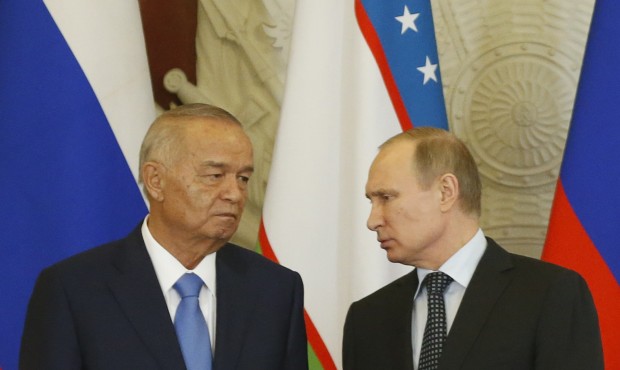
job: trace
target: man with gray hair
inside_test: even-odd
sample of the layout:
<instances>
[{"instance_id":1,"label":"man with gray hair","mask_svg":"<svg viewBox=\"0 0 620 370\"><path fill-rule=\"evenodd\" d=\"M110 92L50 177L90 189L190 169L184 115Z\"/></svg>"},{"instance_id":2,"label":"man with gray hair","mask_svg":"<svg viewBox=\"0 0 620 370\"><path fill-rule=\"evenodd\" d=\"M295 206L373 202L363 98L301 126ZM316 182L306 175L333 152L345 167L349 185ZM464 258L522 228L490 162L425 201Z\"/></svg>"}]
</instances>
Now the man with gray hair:
<instances>
[{"instance_id":1,"label":"man with gray hair","mask_svg":"<svg viewBox=\"0 0 620 370\"><path fill-rule=\"evenodd\" d=\"M252 145L237 119L222 109L204 104L191 104L166 112L156 119L147 133L140 152L140 178L150 205L150 212L142 223L125 238L84 252L45 269L38 278L28 309L20 356L20 369L111 369L221 370L236 369L307 369L307 345L303 314L303 283L298 274L255 253L229 243L238 226L248 194L247 187L253 171Z\"/></svg>"}]
</instances>

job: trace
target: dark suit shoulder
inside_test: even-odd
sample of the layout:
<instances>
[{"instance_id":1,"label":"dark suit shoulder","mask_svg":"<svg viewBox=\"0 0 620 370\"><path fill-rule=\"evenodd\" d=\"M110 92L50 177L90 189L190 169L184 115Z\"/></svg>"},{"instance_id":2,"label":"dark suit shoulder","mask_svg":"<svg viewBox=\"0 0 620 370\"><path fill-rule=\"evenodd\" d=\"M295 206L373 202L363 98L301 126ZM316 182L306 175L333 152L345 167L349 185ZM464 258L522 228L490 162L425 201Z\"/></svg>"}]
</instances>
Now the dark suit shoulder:
<instances>
[{"instance_id":1,"label":"dark suit shoulder","mask_svg":"<svg viewBox=\"0 0 620 370\"><path fill-rule=\"evenodd\" d=\"M508 252L488 237L487 248L466 291L449 335L447 345L462 350L461 343L469 343L475 334L477 339L470 347L466 361L468 365L461 368L479 368L480 363L489 362L494 353L502 353L502 358L496 358L497 363L510 363L520 368L534 367L548 369L602 369L602 358L600 348L600 337L595 306L585 280L575 271L544 261ZM455 350L450 355L451 364L456 364L459 357L466 355Z\"/></svg>"},{"instance_id":2,"label":"dark suit shoulder","mask_svg":"<svg viewBox=\"0 0 620 370\"><path fill-rule=\"evenodd\" d=\"M355 302L350 307L345 322L343 337L343 368L359 370L366 369L412 369L411 336L411 315L413 304L413 298L417 285L417 275L415 270L390 283L371 294Z\"/></svg>"},{"instance_id":3,"label":"dark suit shoulder","mask_svg":"<svg viewBox=\"0 0 620 370\"><path fill-rule=\"evenodd\" d=\"M550 275L563 274L578 274L577 272L562 266L530 257L515 254L513 257L517 264L523 265L538 271L544 272Z\"/></svg>"},{"instance_id":4,"label":"dark suit shoulder","mask_svg":"<svg viewBox=\"0 0 620 370\"><path fill-rule=\"evenodd\" d=\"M120 241L116 241L108 243L95 247L93 247L82 252L76 254L49 266L49 269L60 270L88 269L100 265L104 261L109 260L111 255L120 247L121 243Z\"/></svg>"},{"instance_id":5,"label":"dark suit shoulder","mask_svg":"<svg viewBox=\"0 0 620 370\"><path fill-rule=\"evenodd\" d=\"M43 270L47 272L51 271L74 274L86 273L91 275L105 267L109 267L112 262L116 259L119 253L124 252L140 252L142 249L142 254L148 257L139 228L124 238L106 243L83 251L58 262Z\"/></svg>"},{"instance_id":6,"label":"dark suit shoulder","mask_svg":"<svg viewBox=\"0 0 620 370\"><path fill-rule=\"evenodd\" d=\"M550 283L565 279L574 280L583 280L580 274L575 271L555 264L530 257L509 252L504 249L500 246L491 238L487 238L489 243L487 252L490 258L496 261L504 259L510 262L506 264L507 269L514 269L516 274L528 276L532 279L537 279L539 284L545 282Z\"/></svg>"},{"instance_id":7,"label":"dark suit shoulder","mask_svg":"<svg viewBox=\"0 0 620 370\"><path fill-rule=\"evenodd\" d=\"M413 297L418 284L417 273L413 269L413 271L395 280L372 293L361 299L353 303L357 308L375 310L383 306L391 306L395 300L402 303L413 302Z\"/></svg>"},{"instance_id":8,"label":"dark suit shoulder","mask_svg":"<svg viewBox=\"0 0 620 370\"><path fill-rule=\"evenodd\" d=\"M250 268L254 270L261 270L271 274L286 275L298 275L296 272L284 266L272 261L258 253L228 242L225 246L220 249L217 253L220 260L233 263L244 268Z\"/></svg>"}]
</instances>

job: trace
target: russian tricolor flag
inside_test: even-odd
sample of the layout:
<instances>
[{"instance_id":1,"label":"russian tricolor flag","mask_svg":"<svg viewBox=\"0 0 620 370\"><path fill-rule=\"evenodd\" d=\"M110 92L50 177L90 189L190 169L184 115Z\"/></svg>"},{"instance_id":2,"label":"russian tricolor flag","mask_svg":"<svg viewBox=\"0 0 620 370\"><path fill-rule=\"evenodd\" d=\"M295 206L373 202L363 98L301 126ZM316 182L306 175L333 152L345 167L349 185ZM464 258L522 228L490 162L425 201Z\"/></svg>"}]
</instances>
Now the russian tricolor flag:
<instances>
[{"instance_id":1,"label":"russian tricolor flag","mask_svg":"<svg viewBox=\"0 0 620 370\"><path fill-rule=\"evenodd\" d=\"M542 258L578 271L587 281L592 292L599 316L604 350L606 369L620 369L620 192L617 188L620 184L620 70L620 46L617 42L620 38L620 3L613 0L597 0L595 6L570 129L552 211L547 238Z\"/></svg>"},{"instance_id":2,"label":"russian tricolor flag","mask_svg":"<svg viewBox=\"0 0 620 370\"><path fill-rule=\"evenodd\" d=\"M18 351L27 303L36 277L42 268L84 249L124 236L145 216L147 209L135 180L140 142L155 114L139 12L138 3L124 0L49 0L5 0L0 2L0 171L0 331L0 369L17 369Z\"/></svg>"}]
</instances>

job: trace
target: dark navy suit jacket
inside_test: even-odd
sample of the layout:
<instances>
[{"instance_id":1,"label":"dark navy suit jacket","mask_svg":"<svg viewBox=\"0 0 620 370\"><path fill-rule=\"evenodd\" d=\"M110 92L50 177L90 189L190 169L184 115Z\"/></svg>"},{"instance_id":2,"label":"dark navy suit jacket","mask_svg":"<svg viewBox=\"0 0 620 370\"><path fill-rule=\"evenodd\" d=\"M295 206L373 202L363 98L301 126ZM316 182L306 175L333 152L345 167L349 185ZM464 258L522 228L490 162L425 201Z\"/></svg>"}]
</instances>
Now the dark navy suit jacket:
<instances>
[{"instance_id":1,"label":"dark navy suit jacket","mask_svg":"<svg viewBox=\"0 0 620 370\"><path fill-rule=\"evenodd\" d=\"M467 288L449 333L440 362L439 370L534 370L603 370L603 355L597 315L590 292L584 280L575 272L530 258L508 253L488 237L488 246ZM351 305L345 324L343 346L343 362L345 370L413 370L411 326L412 322L413 297L418 285L416 270Z\"/></svg>"},{"instance_id":2,"label":"dark navy suit jacket","mask_svg":"<svg viewBox=\"0 0 620 370\"><path fill-rule=\"evenodd\" d=\"M47 268L39 276L29 304L20 355L20 370L51 369L66 370L81 369L140 370L157 369L168 370L185 369L173 324L138 226L127 238L92 249ZM303 314L303 284L300 275L253 252L229 243L217 252L216 262L217 286L217 313L214 370L250 369L254 370L307 369L307 345Z\"/></svg>"}]
</instances>

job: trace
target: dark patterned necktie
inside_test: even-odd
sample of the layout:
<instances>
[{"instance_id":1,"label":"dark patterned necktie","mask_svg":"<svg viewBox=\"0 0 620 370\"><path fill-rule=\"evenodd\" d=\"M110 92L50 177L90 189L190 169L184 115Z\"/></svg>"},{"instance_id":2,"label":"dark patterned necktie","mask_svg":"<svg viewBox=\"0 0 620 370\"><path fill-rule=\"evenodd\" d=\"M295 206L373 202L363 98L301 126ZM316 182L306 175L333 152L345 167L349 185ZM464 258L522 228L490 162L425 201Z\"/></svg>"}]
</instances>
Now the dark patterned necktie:
<instances>
[{"instance_id":1,"label":"dark patterned necktie","mask_svg":"<svg viewBox=\"0 0 620 370\"><path fill-rule=\"evenodd\" d=\"M428 298L428 315L424 333L420 355L419 366L419 370L433 370L438 369L439 362L447 335L447 329L445 309L443 293L447 287L453 280L451 277L441 272L434 272L427 275L424 281L426 285Z\"/></svg>"}]
</instances>

